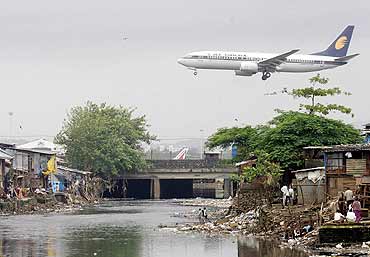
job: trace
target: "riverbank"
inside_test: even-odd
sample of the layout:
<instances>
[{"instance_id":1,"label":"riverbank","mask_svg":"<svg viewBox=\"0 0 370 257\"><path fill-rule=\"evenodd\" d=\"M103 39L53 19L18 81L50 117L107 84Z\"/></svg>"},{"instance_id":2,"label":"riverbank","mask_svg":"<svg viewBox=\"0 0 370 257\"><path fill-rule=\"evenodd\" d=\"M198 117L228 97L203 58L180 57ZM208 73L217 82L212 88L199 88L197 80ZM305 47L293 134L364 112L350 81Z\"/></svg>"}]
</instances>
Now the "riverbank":
<instances>
[{"instance_id":1,"label":"riverbank","mask_svg":"<svg viewBox=\"0 0 370 257\"><path fill-rule=\"evenodd\" d=\"M326 256L335 255L344 256L355 253L359 256L368 256L370 253L370 242L363 244L344 244L320 245L318 241L319 229L321 224L331 218L329 205L325 207L320 205L312 206L290 206L283 209L280 203L270 206L265 205L239 213L231 211L229 207L224 203L229 200L215 200L195 199L185 201L181 204L195 206L203 206L208 207L209 220L192 223L181 224L176 227L176 232L198 232L213 235L224 234L250 236L276 241L283 247L299 249L313 256ZM197 218L197 212L193 211L193 220Z\"/></svg>"},{"instance_id":2,"label":"riverbank","mask_svg":"<svg viewBox=\"0 0 370 257\"><path fill-rule=\"evenodd\" d=\"M276 243L249 237L237 237L226 235L209 235L202 233L188 233L180 232L174 233L174 229L158 229L158 224L166 224L172 227L176 224L183 224L190 221L189 218L168 214L180 213L192 213L194 207L180 205L171 200L125 200L121 201L106 201L96 206L72 213L52 215L14 215L3 217L0 223L0 256L48 256L73 257L102 256L119 257L123 256L150 257L158 256L165 257L234 257L243 256L264 257L268 256L281 257L308 257L307 255L292 249L281 249Z\"/></svg>"},{"instance_id":3,"label":"riverbank","mask_svg":"<svg viewBox=\"0 0 370 257\"><path fill-rule=\"evenodd\" d=\"M43 195L39 195L30 197L26 197L21 199L15 198L9 199L3 200L5 199L0 200L0 216L19 215L46 214L49 213L66 213L75 211L87 206L89 206L100 203L99 201L93 200L89 201L81 197L73 196L66 194L63 201L58 201L54 195L50 194Z\"/></svg>"}]
</instances>

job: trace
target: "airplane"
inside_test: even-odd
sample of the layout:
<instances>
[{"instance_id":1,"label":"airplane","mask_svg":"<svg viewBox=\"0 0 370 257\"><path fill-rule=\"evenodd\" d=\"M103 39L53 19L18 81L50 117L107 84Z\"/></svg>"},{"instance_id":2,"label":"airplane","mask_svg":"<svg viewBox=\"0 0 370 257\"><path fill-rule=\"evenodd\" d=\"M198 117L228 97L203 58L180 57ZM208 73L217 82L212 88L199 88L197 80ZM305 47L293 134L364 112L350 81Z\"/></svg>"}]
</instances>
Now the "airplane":
<instances>
[{"instance_id":1,"label":"airplane","mask_svg":"<svg viewBox=\"0 0 370 257\"><path fill-rule=\"evenodd\" d=\"M186 156L189 150L190 149L185 147L183 148L182 148L180 152L176 155L177 156L172 159L176 160L185 160L186 158Z\"/></svg>"},{"instance_id":2,"label":"airplane","mask_svg":"<svg viewBox=\"0 0 370 257\"><path fill-rule=\"evenodd\" d=\"M233 70L236 76L251 76L262 71L262 80L266 80L275 72L290 72L294 73L318 71L322 70L335 68L347 64L349 60L360 54L347 55L354 27L353 25L349 25L344 30L326 50L306 55L296 54L300 49L295 49L281 54L263 53L237 52L215 51L203 51L190 53L178 59L178 63L187 67L197 75L197 69Z\"/></svg>"}]
</instances>

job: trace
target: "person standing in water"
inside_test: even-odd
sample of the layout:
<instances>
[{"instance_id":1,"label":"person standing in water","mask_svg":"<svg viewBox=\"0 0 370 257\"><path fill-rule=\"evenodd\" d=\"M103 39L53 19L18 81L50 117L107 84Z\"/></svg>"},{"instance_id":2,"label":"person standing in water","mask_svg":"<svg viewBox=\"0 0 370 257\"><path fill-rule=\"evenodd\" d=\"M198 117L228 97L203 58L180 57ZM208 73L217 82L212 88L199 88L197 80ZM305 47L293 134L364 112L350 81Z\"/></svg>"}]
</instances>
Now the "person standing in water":
<instances>
[{"instance_id":1,"label":"person standing in water","mask_svg":"<svg viewBox=\"0 0 370 257\"><path fill-rule=\"evenodd\" d=\"M204 221L208 221L208 216L206 207L204 207L203 210L203 215Z\"/></svg>"}]
</instances>

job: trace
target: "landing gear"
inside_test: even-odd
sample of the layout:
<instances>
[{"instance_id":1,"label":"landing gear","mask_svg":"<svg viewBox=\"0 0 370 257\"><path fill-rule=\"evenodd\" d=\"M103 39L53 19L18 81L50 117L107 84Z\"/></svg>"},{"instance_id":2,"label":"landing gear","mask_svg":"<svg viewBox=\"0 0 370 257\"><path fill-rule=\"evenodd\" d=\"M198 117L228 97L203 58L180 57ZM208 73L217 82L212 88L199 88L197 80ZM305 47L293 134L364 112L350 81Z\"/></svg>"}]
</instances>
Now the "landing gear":
<instances>
[{"instance_id":1,"label":"landing gear","mask_svg":"<svg viewBox=\"0 0 370 257\"><path fill-rule=\"evenodd\" d=\"M262 80L267 80L271 75L271 73L266 71L264 71L262 76Z\"/></svg>"},{"instance_id":2,"label":"landing gear","mask_svg":"<svg viewBox=\"0 0 370 257\"><path fill-rule=\"evenodd\" d=\"M196 76L197 76L198 73L196 69L194 68L189 68L189 70L193 71L193 75Z\"/></svg>"}]
</instances>

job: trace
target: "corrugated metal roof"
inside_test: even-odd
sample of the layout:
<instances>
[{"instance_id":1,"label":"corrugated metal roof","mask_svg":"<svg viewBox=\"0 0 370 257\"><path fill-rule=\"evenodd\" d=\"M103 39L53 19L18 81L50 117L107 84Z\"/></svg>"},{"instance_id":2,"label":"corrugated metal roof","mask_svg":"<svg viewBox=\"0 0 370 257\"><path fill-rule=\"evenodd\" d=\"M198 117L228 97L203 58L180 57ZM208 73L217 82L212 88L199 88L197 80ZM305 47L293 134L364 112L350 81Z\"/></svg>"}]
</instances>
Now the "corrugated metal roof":
<instances>
[{"instance_id":1,"label":"corrugated metal roof","mask_svg":"<svg viewBox=\"0 0 370 257\"><path fill-rule=\"evenodd\" d=\"M24 149L16 148L13 150L15 150L18 152L35 153L38 153L48 155L55 155L56 153L52 151L43 150L31 149Z\"/></svg>"},{"instance_id":2,"label":"corrugated metal roof","mask_svg":"<svg viewBox=\"0 0 370 257\"><path fill-rule=\"evenodd\" d=\"M328 146L306 146L308 147L303 147L304 150L322 150L329 149L332 147Z\"/></svg>"},{"instance_id":3,"label":"corrugated metal roof","mask_svg":"<svg viewBox=\"0 0 370 257\"><path fill-rule=\"evenodd\" d=\"M4 151L0 149L0 159L7 160L11 160L13 157Z\"/></svg>"},{"instance_id":4,"label":"corrugated metal roof","mask_svg":"<svg viewBox=\"0 0 370 257\"><path fill-rule=\"evenodd\" d=\"M302 149L307 150L321 150L324 152L336 152L355 151L370 151L370 143L365 143L361 144L349 144L343 145L323 146L311 146L305 147Z\"/></svg>"},{"instance_id":5,"label":"corrugated metal roof","mask_svg":"<svg viewBox=\"0 0 370 257\"><path fill-rule=\"evenodd\" d=\"M324 149L324 152L338 152L355 151L370 151L370 143L365 143L363 144L356 144L338 145L332 146L326 149Z\"/></svg>"},{"instance_id":6,"label":"corrugated metal roof","mask_svg":"<svg viewBox=\"0 0 370 257\"><path fill-rule=\"evenodd\" d=\"M292 171L292 173L307 172L319 170L323 170L326 168L322 167L316 167L312 168L303 169Z\"/></svg>"},{"instance_id":7,"label":"corrugated metal roof","mask_svg":"<svg viewBox=\"0 0 370 257\"><path fill-rule=\"evenodd\" d=\"M83 171L79 170L66 167L62 166L59 166L58 164L58 169L60 169L60 170L74 173L78 174L87 175L92 173L93 172Z\"/></svg>"},{"instance_id":8,"label":"corrugated metal roof","mask_svg":"<svg viewBox=\"0 0 370 257\"><path fill-rule=\"evenodd\" d=\"M63 150L61 146L57 144L55 144L44 139L39 139L28 143L17 146L17 149L34 150L45 151L49 151L55 153L61 153Z\"/></svg>"}]
</instances>

